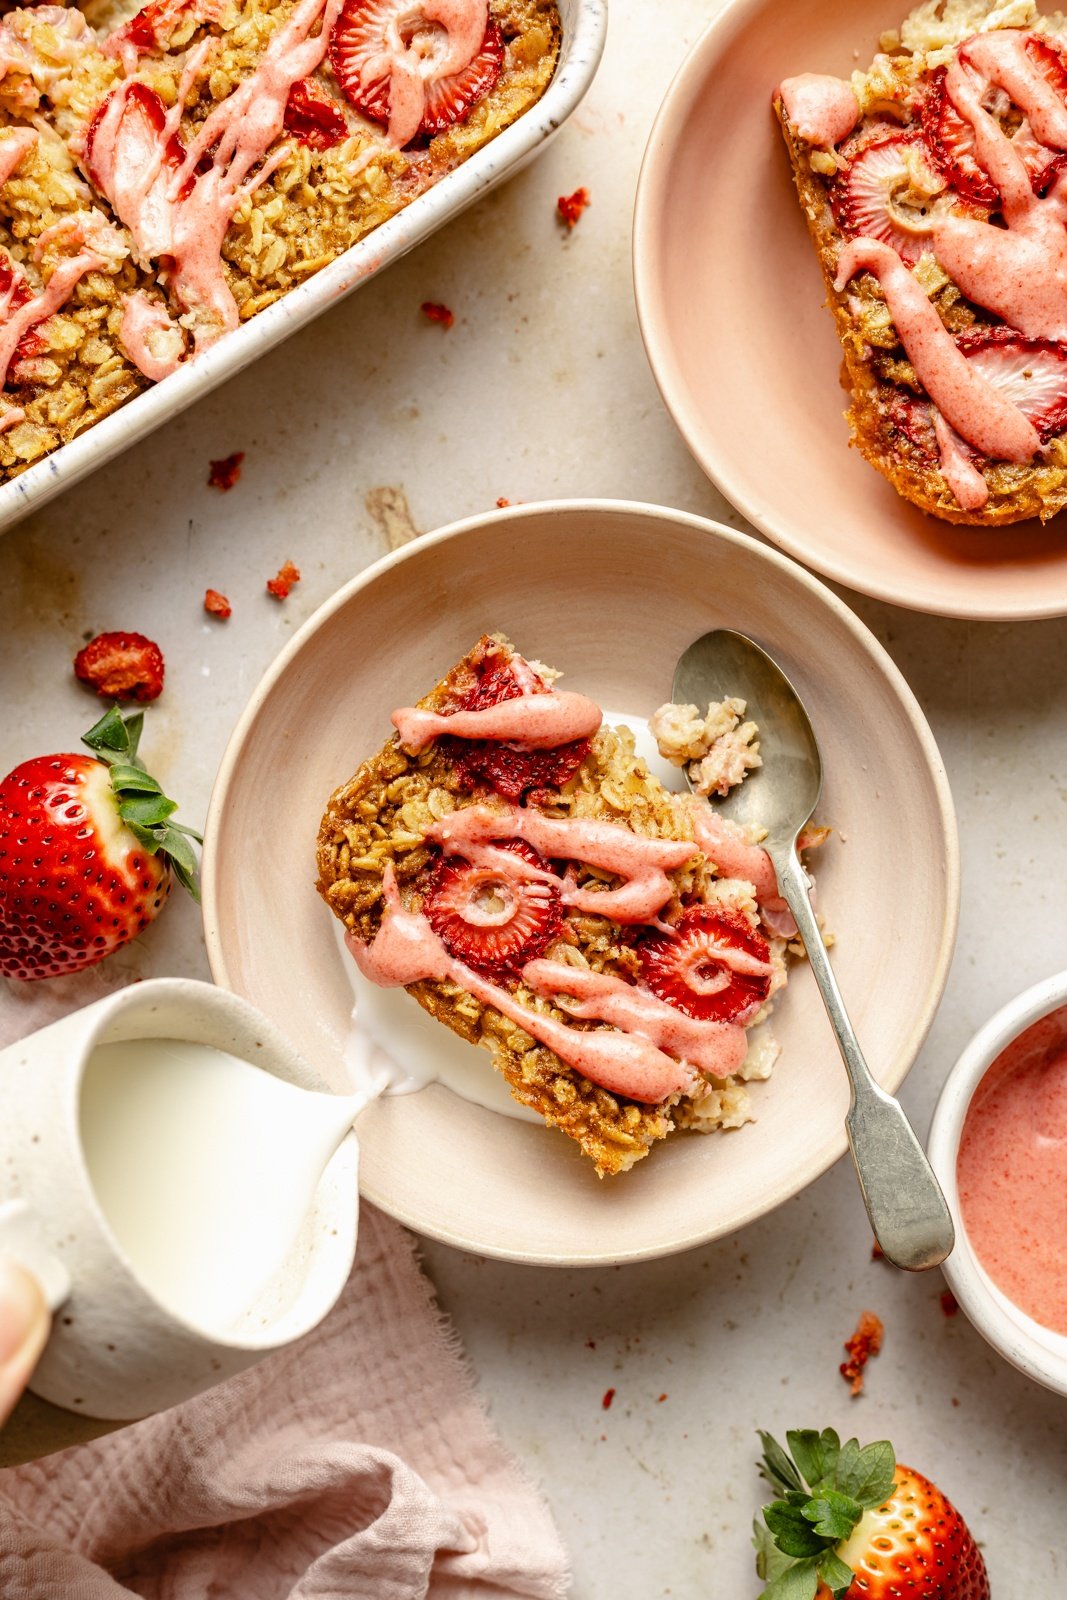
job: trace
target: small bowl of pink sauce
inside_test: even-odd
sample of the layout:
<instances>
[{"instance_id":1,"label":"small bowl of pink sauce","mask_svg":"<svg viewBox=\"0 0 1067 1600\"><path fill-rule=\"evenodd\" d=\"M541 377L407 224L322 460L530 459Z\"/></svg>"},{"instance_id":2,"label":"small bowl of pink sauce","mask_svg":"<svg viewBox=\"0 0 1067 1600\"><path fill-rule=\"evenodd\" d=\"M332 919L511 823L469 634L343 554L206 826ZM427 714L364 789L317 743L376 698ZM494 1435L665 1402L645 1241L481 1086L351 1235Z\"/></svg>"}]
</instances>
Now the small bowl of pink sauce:
<instances>
[{"instance_id":1,"label":"small bowl of pink sauce","mask_svg":"<svg viewBox=\"0 0 1067 1600\"><path fill-rule=\"evenodd\" d=\"M1013 1365L1046 1387L1067 1396L1067 972L1042 982L1005 1005L976 1035L947 1078L931 1127L929 1154L955 1217L958 1244L943 1269L956 1298L979 1332Z\"/></svg>"}]
</instances>

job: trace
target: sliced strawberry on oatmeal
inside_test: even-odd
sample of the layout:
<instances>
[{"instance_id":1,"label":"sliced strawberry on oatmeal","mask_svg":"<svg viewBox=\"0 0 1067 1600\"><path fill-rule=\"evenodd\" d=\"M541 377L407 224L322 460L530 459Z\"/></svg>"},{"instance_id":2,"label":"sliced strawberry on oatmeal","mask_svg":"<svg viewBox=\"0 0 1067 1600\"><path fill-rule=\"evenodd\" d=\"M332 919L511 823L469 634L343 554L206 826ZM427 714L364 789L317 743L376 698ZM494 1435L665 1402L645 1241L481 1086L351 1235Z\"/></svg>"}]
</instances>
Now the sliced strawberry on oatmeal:
<instances>
[{"instance_id":1,"label":"sliced strawberry on oatmeal","mask_svg":"<svg viewBox=\"0 0 1067 1600\"><path fill-rule=\"evenodd\" d=\"M977 160L973 127L954 105L949 92L947 68L939 68L933 75L923 103L922 120L924 138L931 161L955 191L969 201L988 209L1000 204L999 190ZM1064 164L1065 157L1036 140L1025 118L1011 134L1012 143L1025 164L1035 193L1042 194ZM1058 96L1067 104L1067 61L1059 48L1049 40L1033 34L1026 39L1025 51ZM997 89L984 97L989 112L1001 119L1011 113L1011 103L1004 91ZM961 61L966 62L966 43L960 49Z\"/></svg>"},{"instance_id":2,"label":"sliced strawberry on oatmeal","mask_svg":"<svg viewBox=\"0 0 1067 1600\"><path fill-rule=\"evenodd\" d=\"M921 136L914 132L897 134L863 144L849 160L847 168L829 185L830 203L838 227L848 237L874 238L891 246L909 266L915 264L929 244L937 195L944 193L945 181L928 161Z\"/></svg>"},{"instance_id":3,"label":"sliced strawberry on oatmeal","mask_svg":"<svg viewBox=\"0 0 1067 1600\"><path fill-rule=\"evenodd\" d=\"M668 934L658 933L643 940L639 947L643 980L656 995L697 1021L742 1021L754 1014L768 997L772 973L768 941L742 915L697 904L686 909Z\"/></svg>"},{"instance_id":4,"label":"sliced strawberry on oatmeal","mask_svg":"<svg viewBox=\"0 0 1067 1600\"><path fill-rule=\"evenodd\" d=\"M316 92L316 85L310 80L305 79L294 83L289 94L284 117L284 128L311 148L322 151L332 148L348 136L348 127L340 108L331 100Z\"/></svg>"},{"instance_id":5,"label":"sliced strawberry on oatmeal","mask_svg":"<svg viewBox=\"0 0 1067 1600\"><path fill-rule=\"evenodd\" d=\"M13 314L34 297L24 274L5 253L0 252L0 320L7 321ZM19 362L41 355L47 346L44 339L34 324L21 335L12 358L12 376L16 382L20 381L16 368Z\"/></svg>"},{"instance_id":6,"label":"sliced strawberry on oatmeal","mask_svg":"<svg viewBox=\"0 0 1067 1600\"><path fill-rule=\"evenodd\" d=\"M450 739L442 740L462 782L471 790L481 783L487 784L503 797L516 803L526 798L535 802L564 785L574 776L589 750L590 740L582 739L550 749L524 750L500 742ZM521 696L523 688L509 662L491 664L457 710L478 710ZM536 674L526 667L533 692L550 692Z\"/></svg>"},{"instance_id":7,"label":"sliced strawberry on oatmeal","mask_svg":"<svg viewBox=\"0 0 1067 1600\"><path fill-rule=\"evenodd\" d=\"M977 327L957 336L956 345L987 381L1014 403L1032 423L1043 442L1067 430L1067 344L1041 338L1028 338L1003 325L992 327Z\"/></svg>"},{"instance_id":8,"label":"sliced strawberry on oatmeal","mask_svg":"<svg viewBox=\"0 0 1067 1600\"><path fill-rule=\"evenodd\" d=\"M329 57L341 89L354 108L387 128L392 142L401 148L419 134L430 136L465 118L473 106L495 87L503 67L504 45L499 26L488 18L487 0L453 0L449 5L435 0L347 0L330 37Z\"/></svg>"},{"instance_id":9,"label":"sliced strawberry on oatmeal","mask_svg":"<svg viewBox=\"0 0 1067 1600\"><path fill-rule=\"evenodd\" d=\"M425 906L426 917L451 954L473 969L496 977L504 973L516 974L523 965L539 956L559 933L562 925L561 899L558 884L534 877L526 878L519 867L515 875L494 866L474 865L456 858L442 860L436 868ZM549 864L523 840L502 841L498 847L544 873Z\"/></svg>"}]
</instances>

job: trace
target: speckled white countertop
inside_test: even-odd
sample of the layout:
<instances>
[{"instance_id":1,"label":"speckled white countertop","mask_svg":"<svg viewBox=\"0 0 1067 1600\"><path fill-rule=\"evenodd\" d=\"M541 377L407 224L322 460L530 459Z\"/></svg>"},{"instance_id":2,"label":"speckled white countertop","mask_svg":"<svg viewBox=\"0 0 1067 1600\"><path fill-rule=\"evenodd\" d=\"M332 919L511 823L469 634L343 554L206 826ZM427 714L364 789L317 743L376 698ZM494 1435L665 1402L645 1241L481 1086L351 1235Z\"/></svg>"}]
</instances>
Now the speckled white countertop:
<instances>
[{"instance_id":1,"label":"speckled white countertop","mask_svg":"<svg viewBox=\"0 0 1067 1600\"><path fill-rule=\"evenodd\" d=\"M135 627L161 640L168 662L167 692L152 715L151 765L190 816L202 814L225 739L260 674L297 625L340 584L387 549L385 530L366 500L376 488L403 488L420 530L511 500L596 494L662 502L742 526L690 460L658 400L636 329L629 268L630 217L637 170L651 120L673 72L716 7L715 0L614 0L607 56L590 98L543 159L315 325L0 541L3 769L40 750L71 748L86 720L87 702L68 670L84 632ZM689 1255L648 1265L582 1273L508 1267L427 1244L425 1262L459 1328L501 1433L548 1493L573 1558L575 1600L742 1599L756 1593L748 1537L757 1494L755 1429L822 1424L896 1441L900 1454L942 1482L984 1541L996 1600L1051 1599L1067 1590L1067 1405L1016 1374L985 1346L963 1317L942 1314L939 1273L911 1279L869 1260L869 1234L850 1169L843 1163L790 1205L737 1237ZM894 656L926 709L947 762L962 825L964 882L960 943L943 1008L902 1097L923 1133L948 1067L976 1026L1013 993L1066 964L1067 806L1067 622L996 626L939 621L846 595ZM113 959L145 975L208 974L195 907L178 901L137 946ZM866 1306L884 1317L887 1343L855 1402L837 1373L842 1342ZM570 237L555 222L556 196L587 184L594 204ZM245 450L242 479L227 495L206 487L209 459ZM292 556L305 578L283 606L266 596L263 581ZM222 626L200 610L207 584L229 595L235 615ZM457 322L448 333L421 318L422 300L448 302Z\"/></svg>"}]
</instances>

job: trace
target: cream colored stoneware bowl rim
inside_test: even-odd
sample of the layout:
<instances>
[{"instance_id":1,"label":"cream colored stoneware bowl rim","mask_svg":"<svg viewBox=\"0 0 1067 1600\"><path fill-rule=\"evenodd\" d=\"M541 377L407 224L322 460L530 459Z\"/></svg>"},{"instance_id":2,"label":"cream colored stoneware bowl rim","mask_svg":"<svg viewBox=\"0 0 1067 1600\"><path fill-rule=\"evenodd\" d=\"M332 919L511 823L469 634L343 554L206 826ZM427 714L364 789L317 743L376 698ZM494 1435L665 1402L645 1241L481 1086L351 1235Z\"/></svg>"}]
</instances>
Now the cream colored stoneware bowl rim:
<instances>
[{"instance_id":1,"label":"cream colored stoneware bowl rim","mask_svg":"<svg viewBox=\"0 0 1067 1600\"><path fill-rule=\"evenodd\" d=\"M964 1123L977 1088L998 1056L1025 1031L1045 1017L1067 1006L1067 972L1058 973L1038 983L1007 1002L978 1030L948 1074L935 1111L929 1136L929 1155L951 1209L958 1243L942 1269L954 1294L975 1328L999 1354L1030 1378L1057 1393L1067 1397L1067 1355L1048 1348L1035 1337L1022 1313L1014 1315L992 1290L969 1239L961 1214L957 1176L957 1160ZM1067 1336L1059 1339L1067 1353Z\"/></svg>"},{"instance_id":2,"label":"cream colored stoneware bowl rim","mask_svg":"<svg viewBox=\"0 0 1067 1600\"><path fill-rule=\"evenodd\" d=\"M373 589L379 578L431 546L460 540L469 533L530 518L579 518L585 513L607 514L647 523L661 521L740 548L788 574L789 580L809 591L817 604L831 610L888 682L921 749L936 808L944 850L944 920L924 1003L911 1020L896 1057L898 1069L882 1078L886 1088L894 1092L913 1065L943 995L955 942L959 904L959 848L953 799L937 747L920 706L895 663L863 623L826 586L790 560L751 537L695 515L652 504L600 498L544 501L471 516L426 534L371 566L338 590L301 627L261 679L230 737L212 793L205 830L203 909L206 949L213 977L222 987L235 988L216 911L217 901L215 845L244 746L268 698L293 661L336 613ZM839 1140L825 1156L800 1167L788 1195L777 1194L724 1225L710 1217L708 1224L647 1245L614 1251L561 1255L521 1247L494 1248L435 1224L423 1214L411 1215L365 1181L360 1188L365 1198L416 1231L459 1248L524 1264L589 1266L645 1260L673 1254L736 1231L800 1192L845 1153L847 1143L843 1125Z\"/></svg>"},{"instance_id":3,"label":"cream colored stoneware bowl rim","mask_svg":"<svg viewBox=\"0 0 1067 1600\"><path fill-rule=\"evenodd\" d=\"M828 578L864 594L922 613L980 621L1037 620L1062 616L1066 608L1062 590L1052 589L1047 599L1030 592L1025 599L999 600L992 582L975 591L974 601L929 592L914 576L904 575L899 582L867 579L858 568L824 551L815 539L801 536L768 506L757 503L740 485L728 451L718 449L710 438L673 355L655 263L663 226L667 174L692 107L718 66L722 67L740 31L761 13L772 11L770 0L728 0L694 44L672 80L653 123L640 168L634 204L632 260L637 317L649 365L665 407L698 465L733 506L778 547Z\"/></svg>"}]
</instances>

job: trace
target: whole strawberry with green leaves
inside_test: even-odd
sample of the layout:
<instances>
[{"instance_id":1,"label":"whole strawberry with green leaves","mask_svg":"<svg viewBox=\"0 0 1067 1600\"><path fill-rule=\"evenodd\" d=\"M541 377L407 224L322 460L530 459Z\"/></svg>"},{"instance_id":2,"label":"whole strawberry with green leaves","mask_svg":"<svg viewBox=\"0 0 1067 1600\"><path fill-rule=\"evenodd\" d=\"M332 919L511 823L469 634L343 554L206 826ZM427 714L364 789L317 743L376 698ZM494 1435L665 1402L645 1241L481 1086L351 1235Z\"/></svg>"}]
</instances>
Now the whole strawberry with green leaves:
<instances>
[{"instance_id":1,"label":"whole strawberry with green leaves","mask_svg":"<svg viewBox=\"0 0 1067 1600\"><path fill-rule=\"evenodd\" d=\"M82 737L92 755L64 754L35 757L19 765L0 784L0 975L27 980L71 974L94 964L142 932L162 908L174 878L196 896L197 858L191 842L201 835L172 820L177 805L166 797L137 754L144 713L125 716L115 705Z\"/></svg>"},{"instance_id":2,"label":"whole strawberry with green leaves","mask_svg":"<svg viewBox=\"0 0 1067 1600\"><path fill-rule=\"evenodd\" d=\"M885 1440L861 1448L855 1438L842 1444L833 1429L789 1431L786 1450L766 1432L759 1435L764 1449L760 1473L779 1497L765 1507L754 1528L758 1575L767 1582L760 1600L891 1600L989 1600L990 1588L983 1558L963 1519L934 1484L914 1470L896 1462L893 1446Z\"/></svg>"}]
</instances>

